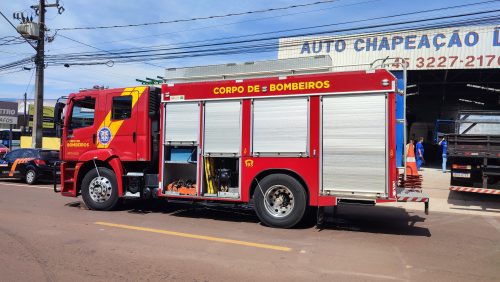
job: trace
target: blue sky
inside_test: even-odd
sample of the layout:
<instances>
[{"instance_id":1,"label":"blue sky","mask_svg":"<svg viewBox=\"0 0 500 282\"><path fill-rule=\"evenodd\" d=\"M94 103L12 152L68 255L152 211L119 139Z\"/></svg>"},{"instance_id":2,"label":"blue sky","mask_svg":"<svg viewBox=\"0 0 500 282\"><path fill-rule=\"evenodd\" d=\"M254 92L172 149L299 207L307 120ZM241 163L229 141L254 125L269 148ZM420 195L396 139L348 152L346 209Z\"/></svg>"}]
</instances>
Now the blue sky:
<instances>
[{"instance_id":1,"label":"blue sky","mask_svg":"<svg viewBox=\"0 0 500 282\"><path fill-rule=\"evenodd\" d=\"M178 45L188 41L209 40L225 37L296 28L390 15L477 2L480 1L444 0L395 1L391 0L340 0L335 2L281 11L198 21L128 28L97 30L59 31L52 43L46 43L46 54L97 51L87 46L72 41L58 35L63 35L104 50L110 50L166 44ZM128 24L200 17L288 6L296 4L311 3L316 0L273 1L251 0L229 1L225 0L200 1L191 0L167 1L150 1L72 0L59 2L66 8L62 15L58 15L55 9L48 9L46 18L47 26L52 30L65 27L71 27ZM141 63L116 64L112 67L102 66L72 66L68 68L56 65L48 65L45 74L45 98L55 98L76 91L80 88L102 85L113 87L123 87L137 84L135 78L154 77L164 74L164 68L273 59L278 57L274 50L266 53L215 56L158 61L150 62L158 66ZM21 71L8 74L0 74L0 98L21 98L26 90L29 98L34 96L34 78L33 71ZM0 65L18 60L33 55L35 51L27 44L0 46ZM29 15L32 10L28 7L38 2L31 0L3 1L0 10L15 24L19 23L11 18L13 12L23 11ZM426 14L425 16L432 16L499 8L499 3ZM4 19L0 17L0 37L16 35L14 30Z\"/></svg>"}]
</instances>

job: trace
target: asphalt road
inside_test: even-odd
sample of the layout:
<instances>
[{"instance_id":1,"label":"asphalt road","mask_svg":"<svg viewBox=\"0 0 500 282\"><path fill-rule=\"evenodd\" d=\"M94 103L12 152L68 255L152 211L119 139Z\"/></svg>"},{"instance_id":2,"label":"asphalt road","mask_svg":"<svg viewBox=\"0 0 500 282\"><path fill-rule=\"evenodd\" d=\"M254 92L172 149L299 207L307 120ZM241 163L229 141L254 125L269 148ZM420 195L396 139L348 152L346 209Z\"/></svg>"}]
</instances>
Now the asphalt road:
<instances>
[{"instance_id":1,"label":"asphalt road","mask_svg":"<svg viewBox=\"0 0 500 282\"><path fill-rule=\"evenodd\" d=\"M233 211L202 208L194 209L189 205L158 203L126 203L119 211L107 212L88 211L82 206L79 198L65 198L52 192L49 185L28 186L18 182L0 181L0 281L256 281L331 281L335 280L362 281L394 280L411 281L497 281L500 276L500 218L496 217L434 212L427 216L421 211L407 211L401 208L381 206L371 207L340 207L337 219L329 221L321 231L306 225L289 230L274 229L260 225L256 216L250 211Z\"/></svg>"}]
</instances>

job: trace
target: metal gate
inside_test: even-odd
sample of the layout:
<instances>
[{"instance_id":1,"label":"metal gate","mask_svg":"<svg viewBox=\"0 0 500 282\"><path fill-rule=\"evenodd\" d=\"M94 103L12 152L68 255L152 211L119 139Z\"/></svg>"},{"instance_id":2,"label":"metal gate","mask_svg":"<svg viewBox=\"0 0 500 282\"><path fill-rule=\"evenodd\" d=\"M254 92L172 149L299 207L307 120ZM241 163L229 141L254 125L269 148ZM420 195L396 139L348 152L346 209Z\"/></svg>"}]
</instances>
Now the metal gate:
<instances>
[{"instance_id":1,"label":"metal gate","mask_svg":"<svg viewBox=\"0 0 500 282\"><path fill-rule=\"evenodd\" d=\"M387 188L387 105L386 94L358 94L354 95L340 95L323 97L322 102L322 191L330 191L334 194L378 194L385 195Z\"/></svg>"}]
</instances>

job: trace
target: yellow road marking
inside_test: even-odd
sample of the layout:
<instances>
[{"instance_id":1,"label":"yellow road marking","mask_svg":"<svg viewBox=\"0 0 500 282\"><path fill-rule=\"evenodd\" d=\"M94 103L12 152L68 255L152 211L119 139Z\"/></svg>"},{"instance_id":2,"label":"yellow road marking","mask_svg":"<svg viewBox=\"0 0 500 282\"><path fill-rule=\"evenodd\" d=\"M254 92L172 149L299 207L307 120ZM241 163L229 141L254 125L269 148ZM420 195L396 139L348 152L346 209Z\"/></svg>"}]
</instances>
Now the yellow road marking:
<instances>
[{"instance_id":1,"label":"yellow road marking","mask_svg":"<svg viewBox=\"0 0 500 282\"><path fill-rule=\"evenodd\" d=\"M104 222L96 222L95 224L106 226L119 228L133 230L149 232L167 235L176 236L194 239L204 240L217 242L222 243L240 245L259 248L268 249L287 252L292 250L291 248L280 246L265 244L244 241L214 237L209 236L186 233L164 230L149 228L134 226L119 224Z\"/></svg>"}]
</instances>

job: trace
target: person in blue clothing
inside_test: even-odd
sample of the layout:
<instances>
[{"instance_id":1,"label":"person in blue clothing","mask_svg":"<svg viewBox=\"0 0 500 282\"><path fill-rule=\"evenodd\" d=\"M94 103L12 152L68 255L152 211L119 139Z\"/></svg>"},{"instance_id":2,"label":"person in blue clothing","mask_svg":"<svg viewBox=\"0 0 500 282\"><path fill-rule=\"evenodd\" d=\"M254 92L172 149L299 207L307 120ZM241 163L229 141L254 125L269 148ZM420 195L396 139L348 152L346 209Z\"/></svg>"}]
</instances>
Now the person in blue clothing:
<instances>
[{"instance_id":1,"label":"person in blue clothing","mask_svg":"<svg viewBox=\"0 0 500 282\"><path fill-rule=\"evenodd\" d=\"M441 146L442 150L442 172L445 173L446 173L447 154L447 142L445 138L443 137L441 141L438 144Z\"/></svg>"},{"instance_id":2,"label":"person in blue clothing","mask_svg":"<svg viewBox=\"0 0 500 282\"><path fill-rule=\"evenodd\" d=\"M420 137L415 149L416 153L416 161L417 169L420 170L423 163L425 162L424 157L424 149L423 144L424 138L422 137Z\"/></svg>"}]
</instances>

